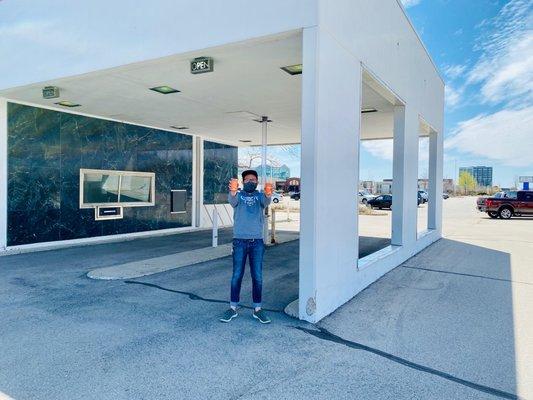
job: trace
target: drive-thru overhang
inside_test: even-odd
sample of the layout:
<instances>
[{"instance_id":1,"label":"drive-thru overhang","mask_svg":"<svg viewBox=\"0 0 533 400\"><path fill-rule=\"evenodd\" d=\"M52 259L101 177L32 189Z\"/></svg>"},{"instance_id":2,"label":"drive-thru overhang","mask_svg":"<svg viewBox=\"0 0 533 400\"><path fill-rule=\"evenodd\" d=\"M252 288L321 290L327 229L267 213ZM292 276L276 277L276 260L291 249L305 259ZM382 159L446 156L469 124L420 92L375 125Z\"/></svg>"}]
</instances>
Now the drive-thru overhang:
<instances>
[{"instance_id":1,"label":"drive-thru overhang","mask_svg":"<svg viewBox=\"0 0 533 400\"><path fill-rule=\"evenodd\" d=\"M267 144L301 144L301 169L302 187L300 240L299 317L314 322L320 320L378 278L440 237L441 218L442 146L444 86L431 60L400 6L395 0L385 1L378 7L365 1L318 1L288 3L274 0L262 14L235 0L211 12L188 1L181 1L186 25L202 20L202 35L193 35L186 29L170 28L170 33L179 34L176 44L160 56L69 76L56 73L54 78L0 91L0 150L1 156L0 181L3 186L1 204L0 247L9 248L8 228L9 200L14 188L8 187L9 121L8 108L11 103L171 132L192 137L191 228L201 228L204 200L204 141L231 146L262 145L262 130L256 119L269 116ZM362 260L358 260L357 200L353 189L358 187L359 152L360 140L392 138L394 143L393 188L395 199L392 221L392 245ZM416 235L418 140L420 135L429 136L429 230L422 235ZM191 60L203 56L210 57L215 64L212 73L191 74ZM55 85L60 91L60 98L43 99L42 88ZM292 75L281 68L302 64L303 73ZM159 86L167 86L180 92L162 94L150 89ZM58 101L68 101L80 105L72 108L59 105ZM225 17L241 28L220 23Z\"/></svg>"}]
</instances>

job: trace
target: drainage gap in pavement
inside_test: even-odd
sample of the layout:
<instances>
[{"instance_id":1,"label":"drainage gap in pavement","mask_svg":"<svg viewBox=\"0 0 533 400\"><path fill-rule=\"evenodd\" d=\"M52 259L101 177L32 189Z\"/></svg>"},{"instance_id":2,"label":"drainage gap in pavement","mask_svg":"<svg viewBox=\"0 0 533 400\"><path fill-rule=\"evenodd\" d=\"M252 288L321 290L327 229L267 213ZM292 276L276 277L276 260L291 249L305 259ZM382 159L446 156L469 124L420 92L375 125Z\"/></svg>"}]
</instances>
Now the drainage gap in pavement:
<instances>
[{"instance_id":1,"label":"drainage gap in pavement","mask_svg":"<svg viewBox=\"0 0 533 400\"><path fill-rule=\"evenodd\" d=\"M166 288L155 284L144 282L127 280L123 283L130 284L135 284L142 285L154 288L161 290L188 296L192 300L196 300L213 303L229 304L228 300L211 299L202 297L193 293L189 292ZM262 308L263 310L276 313L283 313L283 310L272 309L266 308ZM241 305L240 308L253 309L253 307Z\"/></svg>"}]
</instances>

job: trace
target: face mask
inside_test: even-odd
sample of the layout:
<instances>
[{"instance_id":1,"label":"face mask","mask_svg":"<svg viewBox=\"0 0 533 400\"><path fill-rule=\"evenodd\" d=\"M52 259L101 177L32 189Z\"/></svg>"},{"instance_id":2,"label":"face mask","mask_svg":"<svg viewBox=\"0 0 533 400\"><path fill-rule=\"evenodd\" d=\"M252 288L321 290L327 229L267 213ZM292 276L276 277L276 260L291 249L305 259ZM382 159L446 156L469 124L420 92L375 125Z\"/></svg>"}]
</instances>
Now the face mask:
<instances>
[{"instance_id":1,"label":"face mask","mask_svg":"<svg viewBox=\"0 0 533 400\"><path fill-rule=\"evenodd\" d=\"M249 193L253 192L255 191L257 187L257 183L251 182L247 182L245 183L244 184L244 190Z\"/></svg>"}]
</instances>

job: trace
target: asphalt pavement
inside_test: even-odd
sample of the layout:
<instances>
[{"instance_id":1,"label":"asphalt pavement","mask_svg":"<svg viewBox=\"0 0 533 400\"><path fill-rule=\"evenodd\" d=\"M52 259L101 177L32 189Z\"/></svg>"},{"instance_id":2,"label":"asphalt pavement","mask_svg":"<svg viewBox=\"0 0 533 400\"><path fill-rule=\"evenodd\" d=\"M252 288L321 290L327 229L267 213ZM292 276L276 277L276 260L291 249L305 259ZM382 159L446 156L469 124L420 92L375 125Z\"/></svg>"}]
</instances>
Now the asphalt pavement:
<instances>
[{"instance_id":1,"label":"asphalt pavement","mask_svg":"<svg viewBox=\"0 0 533 400\"><path fill-rule=\"evenodd\" d=\"M232 260L228 257L128 281L99 281L86 278L88 270L165 254L169 243L179 250L182 245L160 237L146 242L136 241L0 257L0 392L17 400L134 399L475 399L533 398L530 315L533 287L530 252L533 244L533 220L488 220L471 208L471 199L450 199L445 202L446 237L388 274L315 326L286 316L281 309L297 297L298 241L269 248L265 255L264 304L273 322L264 326L252 318L250 309L243 308L238 318L226 325L216 319L227 306ZM245 305L250 303L250 278L247 270L242 292Z\"/></svg>"}]
</instances>

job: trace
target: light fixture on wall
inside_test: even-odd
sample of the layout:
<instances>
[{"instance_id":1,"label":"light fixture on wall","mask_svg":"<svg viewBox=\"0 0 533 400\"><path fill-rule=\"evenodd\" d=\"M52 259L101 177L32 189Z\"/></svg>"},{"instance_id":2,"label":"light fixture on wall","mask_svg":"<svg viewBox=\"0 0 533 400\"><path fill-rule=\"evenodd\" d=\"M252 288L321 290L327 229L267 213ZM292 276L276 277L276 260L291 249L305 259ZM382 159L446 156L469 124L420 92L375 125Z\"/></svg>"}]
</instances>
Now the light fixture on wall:
<instances>
[{"instance_id":1,"label":"light fixture on wall","mask_svg":"<svg viewBox=\"0 0 533 400\"><path fill-rule=\"evenodd\" d=\"M373 108L363 108L361 111L361 113L373 113L378 111L377 109Z\"/></svg>"},{"instance_id":2,"label":"light fixture on wall","mask_svg":"<svg viewBox=\"0 0 533 400\"><path fill-rule=\"evenodd\" d=\"M281 67L281 69L291 75L297 75L302 74L303 70L303 65L301 64L295 64L297 65L284 66L286 67Z\"/></svg>"},{"instance_id":3,"label":"light fixture on wall","mask_svg":"<svg viewBox=\"0 0 533 400\"><path fill-rule=\"evenodd\" d=\"M179 93L180 91L169 86L164 85L162 86L158 86L150 88L150 90L155 91L159 93L164 94Z\"/></svg>"},{"instance_id":4,"label":"light fixture on wall","mask_svg":"<svg viewBox=\"0 0 533 400\"><path fill-rule=\"evenodd\" d=\"M59 105L65 107L73 108L74 107L78 107L82 105L68 101L59 101L61 102L57 102L54 104Z\"/></svg>"}]
</instances>

